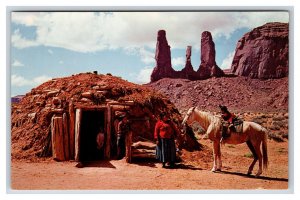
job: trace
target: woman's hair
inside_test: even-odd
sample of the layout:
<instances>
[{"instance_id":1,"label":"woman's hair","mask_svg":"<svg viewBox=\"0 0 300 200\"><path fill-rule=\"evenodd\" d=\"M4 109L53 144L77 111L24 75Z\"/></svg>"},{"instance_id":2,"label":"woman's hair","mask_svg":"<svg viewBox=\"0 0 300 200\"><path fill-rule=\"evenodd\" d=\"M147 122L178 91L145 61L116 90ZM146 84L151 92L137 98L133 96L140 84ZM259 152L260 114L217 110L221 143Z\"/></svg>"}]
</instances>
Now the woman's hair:
<instances>
[{"instance_id":1,"label":"woman's hair","mask_svg":"<svg viewBox=\"0 0 300 200\"><path fill-rule=\"evenodd\" d=\"M165 112L161 112L159 116L160 116L160 119L164 119L162 118L168 114Z\"/></svg>"}]
</instances>

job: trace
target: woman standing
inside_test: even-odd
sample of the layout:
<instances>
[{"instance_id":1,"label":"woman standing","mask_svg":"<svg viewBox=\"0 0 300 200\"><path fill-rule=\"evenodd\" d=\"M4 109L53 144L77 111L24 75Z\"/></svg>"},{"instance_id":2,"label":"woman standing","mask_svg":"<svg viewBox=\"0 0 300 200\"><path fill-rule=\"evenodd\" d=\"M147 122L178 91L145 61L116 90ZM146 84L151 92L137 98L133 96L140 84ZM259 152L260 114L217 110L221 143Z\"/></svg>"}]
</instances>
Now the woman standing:
<instances>
[{"instance_id":1,"label":"woman standing","mask_svg":"<svg viewBox=\"0 0 300 200\"><path fill-rule=\"evenodd\" d=\"M162 161L162 167L164 168L166 167L166 163L169 163L171 169L172 168L173 168L175 164L176 156L176 149L175 142L176 130L175 126L167 116L165 112L160 113L160 121L159 119L155 126L154 137L156 141L156 157L161 163Z\"/></svg>"}]
</instances>

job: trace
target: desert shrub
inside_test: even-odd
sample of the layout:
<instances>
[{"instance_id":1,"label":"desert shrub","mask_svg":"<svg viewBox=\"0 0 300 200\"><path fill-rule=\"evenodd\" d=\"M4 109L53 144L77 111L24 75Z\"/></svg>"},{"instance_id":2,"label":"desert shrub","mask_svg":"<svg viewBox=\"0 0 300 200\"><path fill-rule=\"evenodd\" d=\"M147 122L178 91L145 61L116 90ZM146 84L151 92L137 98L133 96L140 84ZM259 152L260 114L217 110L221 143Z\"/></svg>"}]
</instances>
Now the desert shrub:
<instances>
[{"instance_id":1,"label":"desert shrub","mask_svg":"<svg viewBox=\"0 0 300 200\"><path fill-rule=\"evenodd\" d=\"M277 152L282 153L286 153L288 151L284 148L279 148L277 151Z\"/></svg>"},{"instance_id":2,"label":"desert shrub","mask_svg":"<svg viewBox=\"0 0 300 200\"><path fill-rule=\"evenodd\" d=\"M280 130L280 126L272 124L269 128L269 129L274 130Z\"/></svg>"},{"instance_id":3,"label":"desert shrub","mask_svg":"<svg viewBox=\"0 0 300 200\"><path fill-rule=\"evenodd\" d=\"M263 115L264 116L257 116L252 119L252 121L261 125L267 122L267 118Z\"/></svg>"},{"instance_id":4,"label":"desert shrub","mask_svg":"<svg viewBox=\"0 0 300 200\"><path fill-rule=\"evenodd\" d=\"M288 139L288 131L280 131L277 133L275 133L283 138Z\"/></svg>"},{"instance_id":5,"label":"desert shrub","mask_svg":"<svg viewBox=\"0 0 300 200\"><path fill-rule=\"evenodd\" d=\"M277 116L273 117L273 120L276 121L282 121L286 120L286 117L282 116Z\"/></svg>"},{"instance_id":6,"label":"desert shrub","mask_svg":"<svg viewBox=\"0 0 300 200\"><path fill-rule=\"evenodd\" d=\"M243 155L245 156L243 157L252 158L254 157L252 153L250 152Z\"/></svg>"},{"instance_id":7,"label":"desert shrub","mask_svg":"<svg viewBox=\"0 0 300 200\"><path fill-rule=\"evenodd\" d=\"M282 136L277 132L270 131L268 134L268 138L271 139L272 139L277 142L284 142L284 140Z\"/></svg>"},{"instance_id":8,"label":"desert shrub","mask_svg":"<svg viewBox=\"0 0 300 200\"><path fill-rule=\"evenodd\" d=\"M288 122L285 120L281 120L283 121L273 121L273 123L272 123L274 126L285 127ZM273 120L274 120L274 119L273 118Z\"/></svg>"}]
</instances>

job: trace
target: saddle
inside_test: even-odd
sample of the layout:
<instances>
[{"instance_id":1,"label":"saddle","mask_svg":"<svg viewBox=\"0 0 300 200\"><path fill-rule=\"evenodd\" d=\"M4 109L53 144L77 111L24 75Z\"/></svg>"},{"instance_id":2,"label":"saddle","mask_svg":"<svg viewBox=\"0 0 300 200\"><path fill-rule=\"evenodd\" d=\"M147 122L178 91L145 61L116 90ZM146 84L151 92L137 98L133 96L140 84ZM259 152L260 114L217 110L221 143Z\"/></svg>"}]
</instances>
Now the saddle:
<instances>
[{"instance_id":1,"label":"saddle","mask_svg":"<svg viewBox=\"0 0 300 200\"><path fill-rule=\"evenodd\" d=\"M222 144L223 142L223 140L229 138L231 135L231 133L242 133L243 131L243 120L240 119L236 117L236 118L233 119L233 123L229 125L228 126L228 122L224 122L223 120L222 133L222 137L220 141Z\"/></svg>"},{"instance_id":2,"label":"saddle","mask_svg":"<svg viewBox=\"0 0 300 200\"><path fill-rule=\"evenodd\" d=\"M233 121L233 124L230 125L229 128L231 132L234 132L239 133L243 132L243 120L240 119L236 117Z\"/></svg>"}]
</instances>

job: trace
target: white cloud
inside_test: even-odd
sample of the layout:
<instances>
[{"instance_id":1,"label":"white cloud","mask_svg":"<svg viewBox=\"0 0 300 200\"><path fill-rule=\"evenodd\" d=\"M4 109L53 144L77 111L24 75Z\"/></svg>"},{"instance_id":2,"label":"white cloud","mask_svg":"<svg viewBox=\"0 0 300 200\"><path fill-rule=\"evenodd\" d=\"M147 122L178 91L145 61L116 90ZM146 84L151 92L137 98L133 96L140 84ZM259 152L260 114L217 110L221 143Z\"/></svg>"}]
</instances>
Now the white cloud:
<instances>
[{"instance_id":1,"label":"white cloud","mask_svg":"<svg viewBox=\"0 0 300 200\"><path fill-rule=\"evenodd\" d=\"M44 75L36 77L31 80L25 78L21 76L14 74L11 77L11 85L14 86L20 87L25 86L36 86L41 84L53 78L50 77L45 75Z\"/></svg>"},{"instance_id":2,"label":"white cloud","mask_svg":"<svg viewBox=\"0 0 300 200\"><path fill-rule=\"evenodd\" d=\"M126 54L131 55L135 55L139 56L142 62L146 64L150 64L155 63L155 53L156 52L147 50L143 47L139 47L127 46L129 47L124 47L124 50Z\"/></svg>"},{"instance_id":3,"label":"white cloud","mask_svg":"<svg viewBox=\"0 0 300 200\"><path fill-rule=\"evenodd\" d=\"M139 54L140 52L140 56L143 63L148 64L155 63L155 53L150 51L147 51L145 48L141 48Z\"/></svg>"},{"instance_id":4,"label":"white cloud","mask_svg":"<svg viewBox=\"0 0 300 200\"><path fill-rule=\"evenodd\" d=\"M38 46L41 44L38 42L33 40L29 40L25 38L23 38L21 34L19 29L18 29L16 30L15 30L11 38L11 43L12 41L13 46L15 46L15 47L20 49L30 47Z\"/></svg>"},{"instance_id":5,"label":"white cloud","mask_svg":"<svg viewBox=\"0 0 300 200\"><path fill-rule=\"evenodd\" d=\"M183 57L175 57L177 58L172 58L171 63L172 61L172 67L175 69L180 69L184 68L185 64L185 58Z\"/></svg>"},{"instance_id":6,"label":"white cloud","mask_svg":"<svg viewBox=\"0 0 300 200\"><path fill-rule=\"evenodd\" d=\"M37 85L41 84L53 78L45 75L43 75L41 76L36 77L33 79L33 83Z\"/></svg>"},{"instance_id":7,"label":"white cloud","mask_svg":"<svg viewBox=\"0 0 300 200\"><path fill-rule=\"evenodd\" d=\"M13 45L18 48L23 48L40 45L55 47L59 47L80 52L90 52L99 51L105 49L112 49L123 48L132 46L137 47L145 46L154 49L156 40L157 30L164 29L167 33L167 38L172 48L184 48L189 45L199 48L201 33L206 30L212 32L214 39L223 36L229 37L236 29L245 27L252 28L262 25L267 22L279 21L284 22L289 22L288 12L116 12L112 13L72 12L15 12L12 16L13 23L36 27L36 40L31 40L25 39L17 29L13 34L12 39Z\"/></svg>"},{"instance_id":8,"label":"white cloud","mask_svg":"<svg viewBox=\"0 0 300 200\"><path fill-rule=\"evenodd\" d=\"M31 85L31 81L24 78L24 77L16 75L12 75L11 78L11 82L12 86L16 86L20 87L24 86Z\"/></svg>"},{"instance_id":9,"label":"white cloud","mask_svg":"<svg viewBox=\"0 0 300 200\"><path fill-rule=\"evenodd\" d=\"M137 82L142 84L145 83L149 83L150 81L150 77L153 70L153 67L147 66L148 67L143 67L145 68L141 69L136 78Z\"/></svg>"},{"instance_id":10,"label":"white cloud","mask_svg":"<svg viewBox=\"0 0 300 200\"><path fill-rule=\"evenodd\" d=\"M27 25L25 26L36 26L36 22L39 20L40 14L41 13L35 12L13 12L12 15L12 19L15 23Z\"/></svg>"},{"instance_id":11,"label":"white cloud","mask_svg":"<svg viewBox=\"0 0 300 200\"><path fill-rule=\"evenodd\" d=\"M235 52L235 51L231 52L227 55L227 56L222 62L221 66L219 67L222 69L230 69L232 64L233 59Z\"/></svg>"},{"instance_id":12,"label":"white cloud","mask_svg":"<svg viewBox=\"0 0 300 200\"><path fill-rule=\"evenodd\" d=\"M24 64L17 60L14 60L12 64L13 67L20 67L24 66Z\"/></svg>"},{"instance_id":13,"label":"white cloud","mask_svg":"<svg viewBox=\"0 0 300 200\"><path fill-rule=\"evenodd\" d=\"M59 64L64 64L64 61L61 60L60 62L59 60Z\"/></svg>"}]
</instances>

